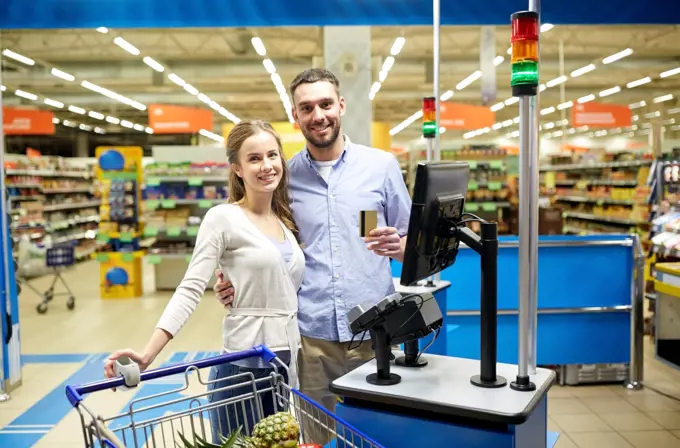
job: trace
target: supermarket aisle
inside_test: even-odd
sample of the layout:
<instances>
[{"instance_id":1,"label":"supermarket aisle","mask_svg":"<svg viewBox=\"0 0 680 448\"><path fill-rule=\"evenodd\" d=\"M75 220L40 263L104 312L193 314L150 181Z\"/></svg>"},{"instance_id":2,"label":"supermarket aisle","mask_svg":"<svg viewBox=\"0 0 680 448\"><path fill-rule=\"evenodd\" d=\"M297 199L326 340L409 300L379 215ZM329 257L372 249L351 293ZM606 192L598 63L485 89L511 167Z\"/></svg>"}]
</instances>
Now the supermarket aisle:
<instances>
[{"instance_id":1,"label":"supermarket aisle","mask_svg":"<svg viewBox=\"0 0 680 448\"><path fill-rule=\"evenodd\" d=\"M23 386L12 393L12 399L0 406L0 445L18 448L30 446L71 447L84 446L79 417L68 402L63 391L65 384L88 382L103 378L103 361L112 350L129 347L141 351L170 297L171 292L149 293L143 299L99 300L97 280L99 275L97 262L85 262L64 274L77 299L75 311L67 311L63 297L56 297L45 315L38 315L34 309L39 300L29 288L24 288L20 300L23 363ZM217 354L220 347L221 306L207 295L196 312L177 338L170 344L152 367L156 367L167 361L175 363ZM142 390L93 394L86 402L88 406L106 416L116 415L127 406L134 396L151 392L147 387L146 392ZM145 267L145 292L153 288L153 267ZM41 278L31 283L42 290L48 280ZM164 391L177 388L177 384L165 384L160 387Z\"/></svg>"},{"instance_id":2,"label":"supermarket aisle","mask_svg":"<svg viewBox=\"0 0 680 448\"><path fill-rule=\"evenodd\" d=\"M99 299L96 282L99 267L93 262L80 264L65 276L77 294L77 308L72 312L67 311L63 302L55 301L46 315L37 315L35 311L36 297L26 290L21 297L22 343L25 365L23 371L24 385L12 394L12 400L0 405L0 446L23 447L83 447L79 416L68 403L63 392L64 383L83 382L101 379L103 360L110 351L123 347L142 348L171 293L150 294L137 300L103 301ZM680 402L666 398L648 389L629 393L617 385L573 388L554 387L550 393L549 410L550 429L561 434L556 448L627 448L631 447L680 448ZM221 308L208 293L191 320L155 366L167 361L174 363L212 355L219 351ZM93 395L85 401L88 406L106 416L118 414L136 397L178 388L177 382L165 381L155 385L124 392L105 392ZM652 349L649 344L646 353L646 381L650 385L680 398L680 373L653 360ZM145 278L146 291L153 285L153 278ZM201 392L201 386L192 386L188 394Z\"/></svg>"}]
</instances>

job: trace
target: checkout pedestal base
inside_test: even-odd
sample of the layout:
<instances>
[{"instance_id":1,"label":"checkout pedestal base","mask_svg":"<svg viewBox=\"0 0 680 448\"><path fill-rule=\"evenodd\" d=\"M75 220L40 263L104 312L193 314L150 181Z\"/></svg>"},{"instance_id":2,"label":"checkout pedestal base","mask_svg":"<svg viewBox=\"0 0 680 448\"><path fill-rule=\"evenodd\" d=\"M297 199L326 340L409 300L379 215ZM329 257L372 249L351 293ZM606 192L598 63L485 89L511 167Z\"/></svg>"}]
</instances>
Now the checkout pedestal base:
<instances>
[{"instance_id":1,"label":"checkout pedestal base","mask_svg":"<svg viewBox=\"0 0 680 448\"><path fill-rule=\"evenodd\" d=\"M480 362L476 360L428 354L428 365L422 368L413 368L391 365L391 371L403 377L400 383L389 386L370 385L366 380L367 375L375 372L376 360L370 361L332 382L330 390L341 398L342 403L337 406L335 414L385 448L443 447L490 448L553 448L554 434L548 445L547 418L547 393L557 376L551 370L539 368L529 379L537 386L535 391L522 392L511 389L507 380L501 387L489 388L472 385L471 378L480 373ZM500 378L515 378L517 371L517 365L499 363L496 370ZM394 351L398 358L404 353Z\"/></svg>"},{"instance_id":2,"label":"checkout pedestal base","mask_svg":"<svg viewBox=\"0 0 680 448\"><path fill-rule=\"evenodd\" d=\"M415 360L407 360L407 356L402 356L395 359L395 364L399 366L415 368L419 368L427 366L428 362L423 356Z\"/></svg>"},{"instance_id":3,"label":"checkout pedestal base","mask_svg":"<svg viewBox=\"0 0 680 448\"><path fill-rule=\"evenodd\" d=\"M393 385L398 384L401 380L401 376L391 373L389 374L389 378L378 377L380 376L376 373L374 373L367 376L366 379L369 384L378 385Z\"/></svg>"},{"instance_id":4,"label":"checkout pedestal base","mask_svg":"<svg viewBox=\"0 0 680 448\"><path fill-rule=\"evenodd\" d=\"M496 375L496 379L493 381L482 380L481 375L476 375L471 377L470 381L473 385L484 388L499 388L503 387L507 385L507 380L503 377L499 375Z\"/></svg>"},{"instance_id":5,"label":"checkout pedestal base","mask_svg":"<svg viewBox=\"0 0 680 448\"><path fill-rule=\"evenodd\" d=\"M520 425L508 425L443 418L427 413L427 418L420 418L401 410L375 409L365 402L348 399L346 403L337 403L336 415L384 447L389 448L438 447L492 448L552 448L555 442L555 435L547 433L547 395L537 406L527 421Z\"/></svg>"}]
</instances>

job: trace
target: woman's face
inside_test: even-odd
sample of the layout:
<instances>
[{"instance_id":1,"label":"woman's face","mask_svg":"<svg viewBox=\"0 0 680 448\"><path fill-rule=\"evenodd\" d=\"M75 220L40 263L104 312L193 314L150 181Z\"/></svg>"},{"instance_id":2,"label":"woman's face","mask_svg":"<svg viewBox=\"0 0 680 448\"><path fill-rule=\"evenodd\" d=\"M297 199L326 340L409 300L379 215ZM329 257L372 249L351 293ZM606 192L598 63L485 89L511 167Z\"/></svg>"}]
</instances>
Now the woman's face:
<instances>
[{"instance_id":1,"label":"woman's face","mask_svg":"<svg viewBox=\"0 0 680 448\"><path fill-rule=\"evenodd\" d=\"M273 193L280 183L283 173L283 167L280 153L276 139L268 132L261 131L245 140L239 152L239 164L234 167L236 174L243 179L247 191L254 193Z\"/></svg>"}]
</instances>

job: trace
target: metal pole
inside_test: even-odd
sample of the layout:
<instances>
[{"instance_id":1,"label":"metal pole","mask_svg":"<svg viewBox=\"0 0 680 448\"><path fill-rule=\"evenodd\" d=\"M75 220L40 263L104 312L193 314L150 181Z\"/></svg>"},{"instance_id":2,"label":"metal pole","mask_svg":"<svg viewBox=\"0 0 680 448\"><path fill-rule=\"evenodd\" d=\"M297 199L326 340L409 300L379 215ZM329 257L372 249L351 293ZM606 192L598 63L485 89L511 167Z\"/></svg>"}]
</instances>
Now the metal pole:
<instances>
[{"instance_id":1,"label":"metal pole","mask_svg":"<svg viewBox=\"0 0 680 448\"><path fill-rule=\"evenodd\" d=\"M440 151L440 69L440 0L433 0L433 95L435 99L436 111L436 122L437 130L435 140L433 158L436 162L441 160Z\"/></svg>"},{"instance_id":2,"label":"metal pole","mask_svg":"<svg viewBox=\"0 0 680 448\"><path fill-rule=\"evenodd\" d=\"M538 95L529 99L529 111L530 125L529 152L528 156L529 170L527 174L531 177L527 182L530 186L528 195L523 197L530 197L528 207L530 211L528 224L529 240L528 246L529 258L529 324L527 335L529 344L528 351L528 375L535 375L537 364L537 305L538 283L538 239L539 209L538 205L539 197L539 135L538 131L539 123L539 100Z\"/></svg>"},{"instance_id":3,"label":"metal pole","mask_svg":"<svg viewBox=\"0 0 680 448\"><path fill-rule=\"evenodd\" d=\"M510 385L512 389L522 391L531 391L536 389L535 384L531 382L530 375L535 375L536 369L537 276L538 236L538 130L539 111L538 105L538 86L534 95L519 95L520 139L519 178L519 243L518 248L519 270L518 369L517 379ZM529 0L529 11L539 14L539 0ZM540 14L537 20L540 27Z\"/></svg>"},{"instance_id":4,"label":"metal pole","mask_svg":"<svg viewBox=\"0 0 680 448\"><path fill-rule=\"evenodd\" d=\"M441 161L440 142L440 114L441 110L440 105L440 0L433 0L433 95L435 99L435 110L436 132L434 141L433 156L434 161ZM442 274L438 271L433 277L434 283L439 283Z\"/></svg>"},{"instance_id":5,"label":"metal pole","mask_svg":"<svg viewBox=\"0 0 680 448\"><path fill-rule=\"evenodd\" d=\"M633 282L631 317L631 353L629 369L629 377L625 385L626 389L639 389L643 388L644 374L644 353L643 349L644 337L644 321L643 312L645 281L644 277L645 257L645 253L643 249L638 235L633 235L633 239L634 243L633 248L635 262L635 266Z\"/></svg>"},{"instance_id":6,"label":"metal pole","mask_svg":"<svg viewBox=\"0 0 680 448\"><path fill-rule=\"evenodd\" d=\"M519 188L520 197L519 204L519 246L518 250L519 270L519 341L518 376L523 377L528 376L529 351L529 334L531 314L530 309L530 264L531 260L529 243L531 235L531 200L532 196L530 174L531 169L530 158L530 145L532 121L530 114L530 97L520 97L519 108L520 123Z\"/></svg>"},{"instance_id":7,"label":"metal pole","mask_svg":"<svg viewBox=\"0 0 680 448\"><path fill-rule=\"evenodd\" d=\"M563 40L560 40L559 45L559 76L565 76L564 59L564 44ZM567 108L560 110L560 114L562 125L562 134L561 141L566 144L567 132L567 122L566 118ZM564 82L560 84L560 104L566 102L566 87Z\"/></svg>"},{"instance_id":8,"label":"metal pole","mask_svg":"<svg viewBox=\"0 0 680 448\"><path fill-rule=\"evenodd\" d=\"M524 197L531 197L529 206L531 213L529 223L530 231L529 250L530 262L529 294L530 325L528 331L529 346L528 359L528 375L535 375L537 364L537 305L538 283L538 235L539 213L538 207L539 193L539 145L540 97L540 88L535 96L531 97L529 103L529 115L532 123L530 127L529 157L530 194ZM529 0L529 10L537 12L539 16L539 26L540 22L540 0ZM538 44L540 57L540 37Z\"/></svg>"},{"instance_id":9,"label":"metal pole","mask_svg":"<svg viewBox=\"0 0 680 448\"><path fill-rule=\"evenodd\" d=\"M9 232L8 214L9 208L4 167L5 156L4 133L3 129L0 125L0 168L2 171L0 174L0 193L4 206L0 211L0 224L2 227L0 230L0 236L2 239L2 258L3 256L2 266L4 278L4 283L2 286L2 300L5 300L7 313L11 313L11 307L10 294L11 296L9 275L14 275L14 271L10 273L8 262L10 254L8 250ZM5 385L4 374L7 373L9 378L9 372L3 372L2 366L0 366L0 372L2 375L0 378L0 402L8 401L11 397L5 392ZM0 91L0 123L3 123L2 100L2 94ZM0 362L2 362L2 350L0 350ZM10 326L13 323L8 322Z\"/></svg>"}]
</instances>

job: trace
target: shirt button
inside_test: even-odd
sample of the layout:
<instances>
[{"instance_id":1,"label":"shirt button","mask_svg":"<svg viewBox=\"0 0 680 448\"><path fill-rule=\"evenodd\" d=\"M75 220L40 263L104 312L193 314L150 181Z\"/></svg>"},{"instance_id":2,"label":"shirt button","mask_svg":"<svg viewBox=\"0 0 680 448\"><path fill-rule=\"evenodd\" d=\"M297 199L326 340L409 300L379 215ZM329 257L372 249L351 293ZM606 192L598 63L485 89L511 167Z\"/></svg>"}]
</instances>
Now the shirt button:
<instances>
[{"instance_id":1,"label":"shirt button","mask_svg":"<svg viewBox=\"0 0 680 448\"><path fill-rule=\"evenodd\" d=\"M333 276L337 279L341 278L339 277L341 276L337 273Z\"/></svg>"},{"instance_id":2,"label":"shirt button","mask_svg":"<svg viewBox=\"0 0 680 448\"><path fill-rule=\"evenodd\" d=\"M334 252L337 252L338 250L338 246L336 246L333 248Z\"/></svg>"}]
</instances>

